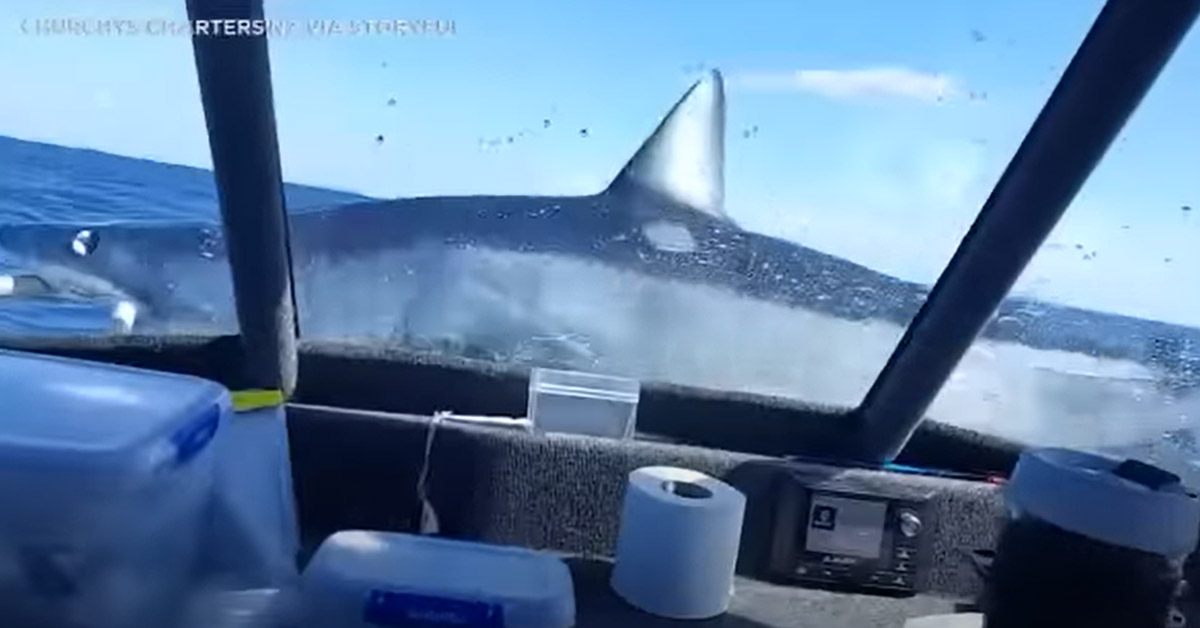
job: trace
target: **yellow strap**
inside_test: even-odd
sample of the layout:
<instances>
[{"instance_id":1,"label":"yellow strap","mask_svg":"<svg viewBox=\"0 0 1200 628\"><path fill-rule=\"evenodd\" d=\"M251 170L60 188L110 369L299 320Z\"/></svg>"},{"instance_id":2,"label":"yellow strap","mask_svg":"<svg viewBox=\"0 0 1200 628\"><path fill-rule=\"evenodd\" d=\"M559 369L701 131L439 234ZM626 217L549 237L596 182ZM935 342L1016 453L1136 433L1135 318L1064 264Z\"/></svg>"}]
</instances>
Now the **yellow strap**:
<instances>
[{"instance_id":1,"label":"yellow strap","mask_svg":"<svg viewBox=\"0 0 1200 628\"><path fill-rule=\"evenodd\" d=\"M275 389L249 389L251 390L234 391L231 395L234 412L243 412L278 406L285 403L286 399L282 391Z\"/></svg>"}]
</instances>

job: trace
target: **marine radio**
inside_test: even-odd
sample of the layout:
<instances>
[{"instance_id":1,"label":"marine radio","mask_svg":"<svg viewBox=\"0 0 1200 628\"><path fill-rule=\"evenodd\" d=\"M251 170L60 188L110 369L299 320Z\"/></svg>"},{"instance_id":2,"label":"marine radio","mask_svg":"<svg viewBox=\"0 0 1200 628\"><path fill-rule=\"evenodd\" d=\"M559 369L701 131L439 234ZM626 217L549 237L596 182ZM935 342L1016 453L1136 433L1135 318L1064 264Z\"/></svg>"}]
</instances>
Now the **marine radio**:
<instances>
[{"instance_id":1,"label":"marine radio","mask_svg":"<svg viewBox=\"0 0 1200 628\"><path fill-rule=\"evenodd\" d=\"M928 507L931 493L915 494L908 492L890 494L884 491L827 489L810 486L800 477L788 473L778 485L768 571L776 578L795 582L895 594L915 593L929 567L932 509Z\"/></svg>"}]
</instances>

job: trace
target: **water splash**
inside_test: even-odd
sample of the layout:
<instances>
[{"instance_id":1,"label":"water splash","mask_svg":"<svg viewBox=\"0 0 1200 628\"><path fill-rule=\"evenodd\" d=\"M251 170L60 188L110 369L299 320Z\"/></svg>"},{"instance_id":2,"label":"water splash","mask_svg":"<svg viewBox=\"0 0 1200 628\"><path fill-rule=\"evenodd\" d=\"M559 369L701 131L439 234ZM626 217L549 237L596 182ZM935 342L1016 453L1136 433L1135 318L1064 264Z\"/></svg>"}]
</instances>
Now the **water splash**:
<instances>
[{"instance_id":1,"label":"water splash","mask_svg":"<svg viewBox=\"0 0 1200 628\"><path fill-rule=\"evenodd\" d=\"M694 252L697 248L697 243L687 228L681 224L665 221L656 221L643 226L642 232L646 239L657 249L668 252L681 253L687 253Z\"/></svg>"},{"instance_id":2,"label":"water splash","mask_svg":"<svg viewBox=\"0 0 1200 628\"><path fill-rule=\"evenodd\" d=\"M122 300L115 305L111 313L111 318L117 330L122 333L128 333L132 331L138 315L138 308L133 302Z\"/></svg>"}]
</instances>

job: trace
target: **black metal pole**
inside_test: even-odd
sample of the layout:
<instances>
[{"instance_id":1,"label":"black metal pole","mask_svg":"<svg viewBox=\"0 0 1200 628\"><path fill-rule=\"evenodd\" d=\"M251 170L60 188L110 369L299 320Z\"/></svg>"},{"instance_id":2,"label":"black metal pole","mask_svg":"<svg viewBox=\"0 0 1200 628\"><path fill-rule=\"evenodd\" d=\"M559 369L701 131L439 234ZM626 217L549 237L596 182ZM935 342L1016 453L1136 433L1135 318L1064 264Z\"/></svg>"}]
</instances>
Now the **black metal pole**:
<instances>
[{"instance_id":1,"label":"black metal pole","mask_svg":"<svg viewBox=\"0 0 1200 628\"><path fill-rule=\"evenodd\" d=\"M857 456L868 461L889 461L899 453L945 381L1022 272L1150 87L1200 12L1200 0L1109 0L928 298L857 411L860 431Z\"/></svg>"},{"instance_id":2,"label":"black metal pole","mask_svg":"<svg viewBox=\"0 0 1200 628\"><path fill-rule=\"evenodd\" d=\"M290 394L296 384L296 324L287 229L266 36L247 34L236 20L263 20L263 0L187 0L188 15L193 25L193 43L196 67L206 120L242 340L246 387L280 389Z\"/></svg>"}]
</instances>

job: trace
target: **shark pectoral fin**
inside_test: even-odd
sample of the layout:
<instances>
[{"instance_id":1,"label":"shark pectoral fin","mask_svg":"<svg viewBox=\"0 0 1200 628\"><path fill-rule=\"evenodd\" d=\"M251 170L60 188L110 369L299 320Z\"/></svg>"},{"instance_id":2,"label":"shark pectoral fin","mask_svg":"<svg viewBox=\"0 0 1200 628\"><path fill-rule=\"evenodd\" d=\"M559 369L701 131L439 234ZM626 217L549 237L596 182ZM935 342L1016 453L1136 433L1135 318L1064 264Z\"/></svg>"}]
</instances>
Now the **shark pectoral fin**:
<instances>
[{"instance_id":1,"label":"shark pectoral fin","mask_svg":"<svg viewBox=\"0 0 1200 628\"><path fill-rule=\"evenodd\" d=\"M725 102L722 77L718 71L714 70L695 83L675 105L609 186L608 192L648 191L717 218L729 220L724 211L724 154Z\"/></svg>"}]
</instances>

